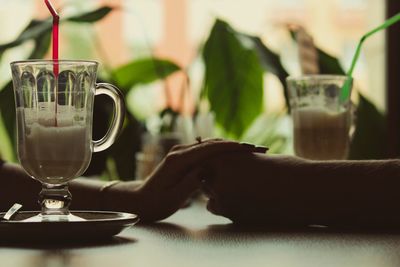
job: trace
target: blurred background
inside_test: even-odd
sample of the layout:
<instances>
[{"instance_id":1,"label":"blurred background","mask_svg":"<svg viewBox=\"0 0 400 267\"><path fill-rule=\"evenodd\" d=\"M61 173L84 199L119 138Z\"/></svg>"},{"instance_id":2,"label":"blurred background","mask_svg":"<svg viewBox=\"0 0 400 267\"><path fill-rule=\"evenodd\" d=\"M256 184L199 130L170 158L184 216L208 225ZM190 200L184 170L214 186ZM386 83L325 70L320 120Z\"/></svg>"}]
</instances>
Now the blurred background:
<instances>
[{"instance_id":1,"label":"blurred background","mask_svg":"<svg viewBox=\"0 0 400 267\"><path fill-rule=\"evenodd\" d=\"M135 120L144 123L149 132L154 118L167 108L184 117L199 113L202 109L209 110L209 104L202 104L201 97L207 67L204 61L203 49L217 18L223 20L236 31L259 37L266 46L279 56L281 64L289 75L301 75L301 70L298 45L291 35L288 26L295 24L303 27L312 38L315 46L337 59L344 71L348 69L359 39L364 33L383 22L387 16L388 1L374 0L234 0L52 0L55 7L59 10L63 18L105 6L113 7L112 11L96 23L62 23L60 29L60 58L69 59L93 59L99 61L102 66L100 78L116 82L112 76L113 70L144 58L158 58L167 60L177 65L181 69L152 82L135 84L135 90L126 91L126 98L129 110ZM274 148L271 152L292 154L291 137L291 127L283 92L284 85L275 74L265 70L262 74L263 92L262 113L273 130L267 138L255 138L257 130L248 132L251 126L244 128L243 133L233 135L217 122L216 130L208 131L209 135L227 137L248 141L254 141ZM354 73L356 90L370 101L381 115L387 113L386 36L383 32L375 35L366 42ZM0 10L0 43L6 44L17 38L32 19L47 19L49 14L42 0L14 0L3 1ZM9 62L27 58L34 46L33 41L27 41L18 46L6 50L2 56L0 67L0 87L3 88L10 80ZM3 125L0 129L0 153L5 159L15 160L12 143ZM51 58L50 50L43 57ZM367 155L363 158L371 158L376 156ZM278 142L275 147L273 142Z\"/></svg>"},{"instance_id":2,"label":"blurred background","mask_svg":"<svg viewBox=\"0 0 400 267\"><path fill-rule=\"evenodd\" d=\"M362 34L385 20L385 1L375 0L284 0L280 1L264 0L90 0L83 1L74 0L52 0L55 7L62 8L64 15L77 13L105 5L118 8L95 25L62 25L60 32L61 37L60 54L62 58L77 59L95 59L110 67L115 67L152 53L158 56L169 59L193 71L192 89L198 91L201 85L202 69L199 60L199 50L204 43L216 18L222 18L238 30L261 37L269 46L282 56L282 61L292 75L300 74L300 70L296 65L296 52L285 26L289 23L295 23L304 26L313 37L317 45L338 58L345 69L349 67L355 48ZM368 40L364 47L354 75L361 90L383 111L385 110L385 34L381 33ZM32 18L45 18L50 15L41 0L14 0L4 2L0 8L0 22L2 26L0 37L0 42L5 43L14 39L29 22ZM274 87L279 86L273 78L266 74L265 83L275 84L264 88L268 89L265 105L270 110L280 112L284 107L284 98ZM160 86L154 85L142 92L137 92L146 109L150 108L159 109L164 100L155 98ZM29 50L29 43L25 46L11 51L4 56L3 62L24 58ZM9 64L1 64L1 80L3 84L9 79ZM175 90L173 104L176 108L179 90ZM169 81L172 86L181 83L172 77Z\"/></svg>"}]
</instances>

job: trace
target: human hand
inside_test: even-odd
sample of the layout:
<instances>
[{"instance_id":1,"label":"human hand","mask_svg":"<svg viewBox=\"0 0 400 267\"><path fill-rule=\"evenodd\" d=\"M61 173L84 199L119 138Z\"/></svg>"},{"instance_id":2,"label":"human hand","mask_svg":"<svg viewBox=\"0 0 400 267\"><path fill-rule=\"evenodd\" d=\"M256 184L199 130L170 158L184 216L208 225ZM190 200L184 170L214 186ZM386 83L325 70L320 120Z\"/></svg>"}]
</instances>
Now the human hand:
<instances>
[{"instance_id":1,"label":"human hand","mask_svg":"<svg viewBox=\"0 0 400 267\"><path fill-rule=\"evenodd\" d=\"M200 167L209 157L216 157L220 154L238 152L244 153L257 152L264 152L265 154L266 149L247 144L242 144L235 142L212 139L195 144L184 146L175 146L167 155L142 186L137 189L138 197L140 204L139 214L144 221L154 221L163 219L171 215L181 207L193 192L200 188L204 170Z\"/></svg>"},{"instance_id":2,"label":"human hand","mask_svg":"<svg viewBox=\"0 0 400 267\"><path fill-rule=\"evenodd\" d=\"M232 153L222 155L211 159L206 163L208 171L203 184L203 190L209 198L207 205L207 209L214 214L223 216L228 218L235 222L242 221L248 216L248 212L254 209L257 204L256 198L263 196L265 188L267 188L265 176L262 172L265 166L260 166L258 156L250 153Z\"/></svg>"},{"instance_id":3,"label":"human hand","mask_svg":"<svg viewBox=\"0 0 400 267\"><path fill-rule=\"evenodd\" d=\"M287 204L293 205L293 202L288 201L288 195L293 196L296 189L288 188L288 185L296 178L300 178L301 174L299 166L303 166L303 160L294 157L276 156L270 156L253 153L237 153L224 154L214 158L210 158L206 164L209 170L205 178L203 189L209 197L207 208L212 213L226 217L236 223L264 223L274 224L274 220L280 220L285 216L279 211Z\"/></svg>"}]
</instances>

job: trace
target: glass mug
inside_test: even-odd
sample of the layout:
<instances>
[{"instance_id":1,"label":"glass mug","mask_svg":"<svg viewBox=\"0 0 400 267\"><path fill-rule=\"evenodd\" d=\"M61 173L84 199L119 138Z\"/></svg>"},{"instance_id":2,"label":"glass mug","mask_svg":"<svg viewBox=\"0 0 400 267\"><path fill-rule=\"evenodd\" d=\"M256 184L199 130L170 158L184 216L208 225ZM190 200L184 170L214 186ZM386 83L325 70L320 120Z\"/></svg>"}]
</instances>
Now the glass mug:
<instances>
[{"instance_id":1,"label":"glass mug","mask_svg":"<svg viewBox=\"0 0 400 267\"><path fill-rule=\"evenodd\" d=\"M346 159L348 155L353 128L352 109L350 98L344 99L340 99L341 91L345 82L348 78L346 76L324 75L308 75L299 77L287 77L289 99L293 121L294 149L296 156L314 160L337 160Z\"/></svg>"},{"instance_id":2,"label":"glass mug","mask_svg":"<svg viewBox=\"0 0 400 267\"><path fill-rule=\"evenodd\" d=\"M92 153L107 149L115 140L122 127L125 111L123 97L120 91L112 85L104 83L95 84L98 65L95 61L61 60L56 61L48 60L33 60L31 61L19 61L11 63L16 109L18 158L22 166L29 175L42 183L42 190L38 198L42 208L40 215L27 220L34 221L61 221L84 220L70 214L69 209L71 198L67 182L81 175L89 165ZM103 138L97 141L92 141L92 129L94 97L101 94L109 95L114 103L114 114L109 130Z\"/></svg>"}]
</instances>

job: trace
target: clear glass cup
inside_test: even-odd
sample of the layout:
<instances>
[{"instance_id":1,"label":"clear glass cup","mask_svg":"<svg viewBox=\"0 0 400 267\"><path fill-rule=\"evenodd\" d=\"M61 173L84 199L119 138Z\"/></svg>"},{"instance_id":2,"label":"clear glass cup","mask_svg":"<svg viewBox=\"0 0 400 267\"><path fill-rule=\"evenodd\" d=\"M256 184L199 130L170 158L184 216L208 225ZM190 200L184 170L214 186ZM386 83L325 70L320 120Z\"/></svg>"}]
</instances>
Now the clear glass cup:
<instances>
[{"instance_id":1,"label":"clear glass cup","mask_svg":"<svg viewBox=\"0 0 400 267\"><path fill-rule=\"evenodd\" d=\"M27 219L31 221L65 221L84 220L71 214L69 210L71 195L68 189L68 182L82 174L87 168L90 162L92 153L104 150L111 146L122 127L123 123L125 110L123 96L119 90L112 85L104 83L96 84L96 78L98 63L94 61L53 60L33 60L11 62L16 108L17 136L18 157L22 166L29 175L42 183L42 190L39 196L39 202L41 206L41 213L37 216ZM103 138L92 142L92 129L94 96L104 94L110 97L114 103L114 115L109 130Z\"/></svg>"},{"instance_id":2,"label":"clear glass cup","mask_svg":"<svg viewBox=\"0 0 400 267\"><path fill-rule=\"evenodd\" d=\"M314 160L339 160L347 158L349 150L351 138L351 132L353 132L352 106L349 98L345 99L340 98L344 83L348 79L346 76L326 75L307 75L299 77L288 77L287 81L289 92L289 99L293 121L294 151L297 156Z\"/></svg>"}]
</instances>

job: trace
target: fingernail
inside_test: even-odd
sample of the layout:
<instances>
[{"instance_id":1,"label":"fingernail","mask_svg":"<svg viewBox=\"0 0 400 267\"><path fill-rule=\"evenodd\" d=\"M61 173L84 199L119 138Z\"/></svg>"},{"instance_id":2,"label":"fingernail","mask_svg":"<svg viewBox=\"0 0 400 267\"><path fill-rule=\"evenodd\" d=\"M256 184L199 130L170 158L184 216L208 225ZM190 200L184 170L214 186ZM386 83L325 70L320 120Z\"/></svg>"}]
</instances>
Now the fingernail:
<instances>
[{"instance_id":1,"label":"fingernail","mask_svg":"<svg viewBox=\"0 0 400 267\"><path fill-rule=\"evenodd\" d=\"M240 145L247 148L252 149L254 149L256 146L250 143L241 142Z\"/></svg>"},{"instance_id":2,"label":"fingernail","mask_svg":"<svg viewBox=\"0 0 400 267\"><path fill-rule=\"evenodd\" d=\"M240 142L240 145L252 150L257 153L265 153L267 152L269 148L264 146L255 146L254 144L242 142L241 144Z\"/></svg>"},{"instance_id":3,"label":"fingernail","mask_svg":"<svg viewBox=\"0 0 400 267\"><path fill-rule=\"evenodd\" d=\"M262 154L266 153L269 149L268 147L260 146L256 146L255 149L256 149L256 153L262 153Z\"/></svg>"}]
</instances>

